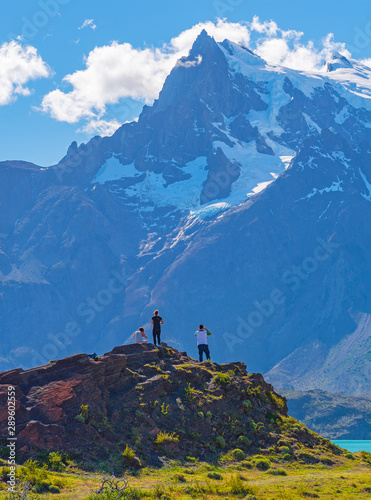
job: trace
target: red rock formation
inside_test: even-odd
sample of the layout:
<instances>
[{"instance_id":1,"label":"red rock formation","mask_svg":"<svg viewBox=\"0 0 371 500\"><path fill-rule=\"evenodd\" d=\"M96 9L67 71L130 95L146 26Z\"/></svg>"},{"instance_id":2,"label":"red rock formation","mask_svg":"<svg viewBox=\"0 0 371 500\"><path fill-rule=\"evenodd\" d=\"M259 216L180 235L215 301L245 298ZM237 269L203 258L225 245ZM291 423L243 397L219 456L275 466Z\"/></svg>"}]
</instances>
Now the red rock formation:
<instances>
[{"instance_id":1,"label":"red rock formation","mask_svg":"<svg viewBox=\"0 0 371 500\"><path fill-rule=\"evenodd\" d=\"M163 344L158 348L151 344L133 344L118 347L96 360L91 359L85 354L79 354L28 370L17 369L0 374L0 431L2 436L6 435L6 405L7 391L10 384L16 387L16 428L19 448L24 458L35 455L39 450L53 451L58 450L70 453L79 452L86 459L108 458L112 454L122 452L128 442L144 460L155 463L164 452L200 455L213 450L215 430L225 426L224 435L229 436L232 444L238 438L225 427L232 414L241 421L239 433L250 432L249 421L263 421L268 411L286 414L287 409L284 400L278 406L272 399L268 401L266 394L273 393L273 387L266 383L260 374L247 375L244 363L232 363L225 365L198 363L187 355ZM160 431L178 434L179 443L169 443L166 450L153 442ZM247 415L243 405L243 400L251 400L251 413ZM217 379L219 373L226 377L224 382ZM202 445L199 438L202 434Z\"/></svg>"}]
</instances>

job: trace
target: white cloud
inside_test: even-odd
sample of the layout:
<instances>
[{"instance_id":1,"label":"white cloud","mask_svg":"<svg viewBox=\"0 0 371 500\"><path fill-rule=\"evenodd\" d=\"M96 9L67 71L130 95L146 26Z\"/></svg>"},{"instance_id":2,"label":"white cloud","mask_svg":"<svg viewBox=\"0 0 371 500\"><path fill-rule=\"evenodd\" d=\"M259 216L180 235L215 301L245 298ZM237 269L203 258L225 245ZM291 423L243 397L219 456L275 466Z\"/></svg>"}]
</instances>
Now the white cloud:
<instances>
[{"instance_id":1,"label":"white cloud","mask_svg":"<svg viewBox=\"0 0 371 500\"><path fill-rule=\"evenodd\" d=\"M251 31L255 31L259 33L264 33L270 36L274 36L277 34L278 28L277 24L273 21L268 21L260 22L259 18L255 15L253 19L249 26L251 30Z\"/></svg>"},{"instance_id":2,"label":"white cloud","mask_svg":"<svg viewBox=\"0 0 371 500\"><path fill-rule=\"evenodd\" d=\"M8 43L3 43L0 47L0 105L5 105L17 99L18 95L28 96L31 92L26 85L30 80L34 80L40 78L45 78L51 75L50 69L37 52L36 48L32 46L24 46L14 40Z\"/></svg>"},{"instance_id":3,"label":"white cloud","mask_svg":"<svg viewBox=\"0 0 371 500\"><path fill-rule=\"evenodd\" d=\"M53 118L70 123L76 123L82 119L102 118L106 109L106 105L117 103L121 98L129 97L149 104L157 97L167 76L180 57L187 55L197 35L204 29L219 42L227 38L237 43L243 43L247 45L249 41L249 33L247 28L237 23L230 23L220 20L215 24L211 22L200 23L171 40L170 44L157 48L138 49L127 43L120 44L114 41L111 45L99 47L90 52L85 62L86 68L66 76L63 83L72 85L72 90L66 91L59 89L53 91L46 95L42 102L41 109L50 114Z\"/></svg>"},{"instance_id":4,"label":"white cloud","mask_svg":"<svg viewBox=\"0 0 371 500\"><path fill-rule=\"evenodd\" d=\"M94 20L92 19L86 19L80 27L78 27L79 30L83 29L87 27L91 27L91 29L95 30L96 28L96 24L94 24Z\"/></svg>"},{"instance_id":5,"label":"white cloud","mask_svg":"<svg viewBox=\"0 0 371 500\"><path fill-rule=\"evenodd\" d=\"M316 47L311 40L304 45L301 41L304 33L293 30L282 30L272 21L266 22L260 22L259 17L254 17L253 21L248 26L252 35L252 42L250 46L254 51L264 59L271 64L284 66L293 69L317 72L325 71L324 62L329 59L334 52L338 52L347 57L351 56L350 52L346 49L345 44L334 41L334 35L330 33L323 39L320 47ZM254 32L262 36L258 37L254 36Z\"/></svg>"},{"instance_id":6,"label":"white cloud","mask_svg":"<svg viewBox=\"0 0 371 500\"><path fill-rule=\"evenodd\" d=\"M108 106L116 104L127 98L150 104L157 98L167 76L180 58L187 55L198 34L204 29L219 42L226 38L232 41L249 47L270 63L306 71L325 71L324 63L335 50L349 57L344 44L334 42L332 34L327 35L318 48L312 41L302 43L303 33L293 30L281 30L274 21L261 22L258 17L254 17L251 23L232 23L219 19L216 23L210 22L200 23L174 37L169 43L157 48L135 48L129 43L120 44L116 42L96 48L90 52L85 60L85 68L65 76L61 87L44 96L40 109L57 120L75 124L83 119L88 122L81 130L94 132L114 130L116 123L104 119ZM81 27L93 25L93 20L86 20Z\"/></svg>"},{"instance_id":7,"label":"white cloud","mask_svg":"<svg viewBox=\"0 0 371 500\"><path fill-rule=\"evenodd\" d=\"M177 61L177 67L180 66L187 68L194 67L200 65L202 61L202 56L200 55L198 55L196 59L197 60L189 61L183 61L181 60Z\"/></svg>"},{"instance_id":8,"label":"white cloud","mask_svg":"<svg viewBox=\"0 0 371 500\"><path fill-rule=\"evenodd\" d=\"M80 133L85 133L90 136L95 135L99 135L102 137L107 136L111 136L122 124L115 119L110 121L99 119L93 119L80 129L76 131Z\"/></svg>"},{"instance_id":9,"label":"white cloud","mask_svg":"<svg viewBox=\"0 0 371 500\"><path fill-rule=\"evenodd\" d=\"M367 58L369 59L364 59L360 61L360 62L369 67L371 67L371 58Z\"/></svg>"}]
</instances>

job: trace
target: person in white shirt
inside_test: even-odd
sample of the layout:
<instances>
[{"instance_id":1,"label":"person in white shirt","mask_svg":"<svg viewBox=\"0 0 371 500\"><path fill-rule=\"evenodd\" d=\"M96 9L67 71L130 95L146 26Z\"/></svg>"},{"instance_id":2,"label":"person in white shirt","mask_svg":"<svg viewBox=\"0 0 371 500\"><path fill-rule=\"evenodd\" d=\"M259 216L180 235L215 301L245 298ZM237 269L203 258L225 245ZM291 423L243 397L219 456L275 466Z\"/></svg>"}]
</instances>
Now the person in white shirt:
<instances>
[{"instance_id":1,"label":"person in white shirt","mask_svg":"<svg viewBox=\"0 0 371 500\"><path fill-rule=\"evenodd\" d=\"M134 333L135 343L138 343L147 342L147 337L145 333L144 332L144 328L142 327L140 327L139 330Z\"/></svg>"},{"instance_id":2,"label":"person in white shirt","mask_svg":"<svg viewBox=\"0 0 371 500\"><path fill-rule=\"evenodd\" d=\"M207 337L213 334L206 328L201 324L200 326L199 324L199 328L195 333L196 338L197 336L197 342L199 354L199 361L202 362L203 360L203 353L205 353L207 360L210 360L210 354L208 345L208 341Z\"/></svg>"}]
</instances>

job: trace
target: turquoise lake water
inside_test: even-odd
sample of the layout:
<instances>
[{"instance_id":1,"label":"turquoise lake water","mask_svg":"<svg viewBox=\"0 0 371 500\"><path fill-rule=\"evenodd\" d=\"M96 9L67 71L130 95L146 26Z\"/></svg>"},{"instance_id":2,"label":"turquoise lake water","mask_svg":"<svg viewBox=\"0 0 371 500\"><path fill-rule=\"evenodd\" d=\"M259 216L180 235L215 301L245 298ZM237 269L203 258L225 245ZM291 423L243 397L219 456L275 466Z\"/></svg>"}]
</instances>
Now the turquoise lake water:
<instances>
[{"instance_id":1,"label":"turquoise lake water","mask_svg":"<svg viewBox=\"0 0 371 500\"><path fill-rule=\"evenodd\" d=\"M352 453L358 451L364 451L371 452L371 440L333 440L332 442L342 448L346 449Z\"/></svg>"}]
</instances>

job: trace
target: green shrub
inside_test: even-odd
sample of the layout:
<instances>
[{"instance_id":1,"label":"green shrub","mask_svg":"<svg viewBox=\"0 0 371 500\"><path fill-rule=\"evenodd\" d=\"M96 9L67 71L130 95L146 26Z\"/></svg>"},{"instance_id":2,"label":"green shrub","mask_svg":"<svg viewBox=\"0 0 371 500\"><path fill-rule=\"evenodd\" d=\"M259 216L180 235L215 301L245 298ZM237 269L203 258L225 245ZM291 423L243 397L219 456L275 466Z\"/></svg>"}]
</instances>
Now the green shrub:
<instances>
[{"instance_id":1,"label":"green shrub","mask_svg":"<svg viewBox=\"0 0 371 500\"><path fill-rule=\"evenodd\" d=\"M168 413L168 411L169 405L167 405L164 403L162 403L161 406L161 412L163 415L167 415Z\"/></svg>"},{"instance_id":2,"label":"green shrub","mask_svg":"<svg viewBox=\"0 0 371 500\"><path fill-rule=\"evenodd\" d=\"M131 436L135 446L139 446L141 443L141 438L140 438L138 429L134 428Z\"/></svg>"},{"instance_id":3,"label":"green shrub","mask_svg":"<svg viewBox=\"0 0 371 500\"><path fill-rule=\"evenodd\" d=\"M225 439L221 436L216 436L215 440L218 447L219 447L223 449L226 447L226 443Z\"/></svg>"},{"instance_id":4,"label":"green shrub","mask_svg":"<svg viewBox=\"0 0 371 500\"><path fill-rule=\"evenodd\" d=\"M121 454L122 459L125 464L133 464L134 462L135 455L135 451L127 445L124 451Z\"/></svg>"},{"instance_id":5,"label":"green shrub","mask_svg":"<svg viewBox=\"0 0 371 500\"><path fill-rule=\"evenodd\" d=\"M165 491L163 486L157 484L154 489L153 494L154 498L162 499L165 494Z\"/></svg>"},{"instance_id":6,"label":"green shrub","mask_svg":"<svg viewBox=\"0 0 371 500\"><path fill-rule=\"evenodd\" d=\"M196 395L197 392L195 388L190 385L190 383L188 383L185 389L185 393L187 397L187 399L193 399Z\"/></svg>"},{"instance_id":7,"label":"green shrub","mask_svg":"<svg viewBox=\"0 0 371 500\"><path fill-rule=\"evenodd\" d=\"M239 435L238 441L245 446L248 447L251 445L251 442L246 436L242 435L240 437Z\"/></svg>"},{"instance_id":8,"label":"green shrub","mask_svg":"<svg viewBox=\"0 0 371 500\"><path fill-rule=\"evenodd\" d=\"M200 411L200 412L197 413L198 417L202 419L204 419L204 413Z\"/></svg>"},{"instance_id":9,"label":"green shrub","mask_svg":"<svg viewBox=\"0 0 371 500\"><path fill-rule=\"evenodd\" d=\"M245 459L245 454L242 450L238 449L235 449L231 452L235 460L241 461Z\"/></svg>"},{"instance_id":10,"label":"green shrub","mask_svg":"<svg viewBox=\"0 0 371 500\"><path fill-rule=\"evenodd\" d=\"M252 469L253 467L253 463L252 465L251 461L247 460L243 460L240 464L240 466L245 467L243 468Z\"/></svg>"},{"instance_id":11,"label":"green shrub","mask_svg":"<svg viewBox=\"0 0 371 500\"><path fill-rule=\"evenodd\" d=\"M251 402L249 401L251 400L244 400L242 404L245 411L248 411L252 406Z\"/></svg>"},{"instance_id":12,"label":"green shrub","mask_svg":"<svg viewBox=\"0 0 371 500\"><path fill-rule=\"evenodd\" d=\"M88 421L89 415L89 406L87 405L81 405L80 408L79 414L74 417L75 420L81 423L85 423Z\"/></svg>"},{"instance_id":13,"label":"green shrub","mask_svg":"<svg viewBox=\"0 0 371 500\"><path fill-rule=\"evenodd\" d=\"M4 466L6 467L2 467L0 474L0 477L2 481L7 482L9 480L8 473L9 475L11 471L10 467Z\"/></svg>"},{"instance_id":14,"label":"green shrub","mask_svg":"<svg viewBox=\"0 0 371 500\"><path fill-rule=\"evenodd\" d=\"M179 437L174 433L169 433L161 431L156 437L154 441L154 443L159 445L173 442L177 442L179 441Z\"/></svg>"},{"instance_id":15,"label":"green shrub","mask_svg":"<svg viewBox=\"0 0 371 500\"><path fill-rule=\"evenodd\" d=\"M53 485L59 487L61 489L63 489L64 485L65 485L64 481L60 478L57 478L53 479Z\"/></svg>"},{"instance_id":16,"label":"green shrub","mask_svg":"<svg viewBox=\"0 0 371 500\"><path fill-rule=\"evenodd\" d=\"M268 459L264 458L256 458L258 459L254 459L253 462L256 468L260 470L266 470L270 469L270 462Z\"/></svg>"},{"instance_id":17,"label":"green shrub","mask_svg":"<svg viewBox=\"0 0 371 500\"><path fill-rule=\"evenodd\" d=\"M213 378L214 383L219 384L217 385L227 386L232 383L231 377L226 373L224 373L220 372L222 373L217 373Z\"/></svg>"},{"instance_id":18,"label":"green shrub","mask_svg":"<svg viewBox=\"0 0 371 500\"><path fill-rule=\"evenodd\" d=\"M282 416L275 412L268 411L266 415L266 419L271 423L273 424L277 424L280 422L282 422Z\"/></svg>"},{"instance_id":19,"label":"green shrub","mask_svg":"<svg viewBox=\"0 0 371 500\"><path fill-rule=\"evenodd\" d=\"M236 475L237 476L232 476L230 480L226 483L229 487L230 493L234 495L244 495L244 496L248 494L254 493L253 489L247 485L245 481L243 481L241 477Z\"/></svg>"},{"instance_id":20,"label":"green shrub","mask_svg":"<svg viewBox=\"0 0 371 500\"><path fill-rule=\"evenodd\" d=\"M306 463L316 463L317 461L316 457L311 453L305 452L299 452L297 456L299 460L303 460Z\"/></svg>"},{"instance_id":21,"label":"green shrub","mask_svg":"<svg viewBox=\"0 0 371 500\"><path fill-rule=\"evenodd\" d=\"M270 469L266 471L268 472L267 473L272 475L281 476L287 476L287 474L285 470L281 469Z\"/></svg>"},{"instance_id":22,"label":"green shrub","mask_svg":"<svg viewBox=\"0 0 371 500\"><path fill-rule=\"evenodd\" d=\"M292 455L290 453L286 453L283 455L283 459L286 461L290 461L292 459Z\"/></svg>"},{"instance_id":23,"label":"green shrub","mask_svg":"<svg viewBox=\"0 0 371 500\"><path fill-rule=\"evenodd\" d=\"M45 463L41 468L37 461L30 459L29 458L19 470L19 478L21 481L30 482L31 486L35 486L43 481L48 479L48 475Z\"/></svg>"},{"instance_id":24,"label":"green shrub","mask_svg":"<svg viewBox=\"0 0 371 500\"><path fill-rule=\"evenodd\" d=\"M290 455L290 449L286 446L281 446L280 445L279 450L282 453L280 454L285 454L289 453Z\"/></svg>"},{"instance_id":25,"label":"green shrub","mask_svg":"<svg viewBox=\"0 0 371 500\"><path fill-rule=\"evenodd\" d=\"M48 492L51 485L50 481L46 480L42 480L33 486L33 488L32 488L35 493L41 493Z\"/></svg>"},{"instance_id":26,"label":"green shrub","mask_svg":"<svg viewBox=\"0 0 371 500\"><path fill-rule=\"evenodd\" d=\"M55 485L51 485L49 488L49 492L55 494L56 494L60 493L60 489L59 487Z\"/></svg>"},{"instance_id":27,"label":"green shrub","mask_svg":"<svg viewBox=\"0 0 371 500\"><path fill-rule=\"evenodd\" d=\"M184 482L182 483L186 482L186 477L185 479L184 475L180 474L176 474L173 476L173 480L177 482Z\"/></svg>"},{"instance_id":28,"label":"green shrub","mask_svg":"<svg viewBox=\"0 0 371 500\"><path fill-rule=\"evenodd\" d=\"M266 394L269 400L277 406L282 409L285 407L285 403L283 399L272 392L271 391L267 391Z\"/></svg>"},{"instance_id":29,"label":"green shrub","mask_svg":"<svg viewBox=\"0 0 371 500\"><path fill-rule=\"evenodd\" d=\"M207 475L208 478L216 480L220 480L224 477L219 473L215 472L209 472Z\"/></svg>"},{"instance_id":30,"label":"green shrub","mask_svg":"<svg viewBox=\"0 0 371 500\"><path fill-rule=\"evenodd\" d=\"M59 452L50 452L48 456L48 468L55 471L60 471L64 470L66 466L63 462L61 453Z\"/></svg>"}]
</instances>

